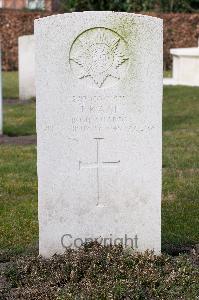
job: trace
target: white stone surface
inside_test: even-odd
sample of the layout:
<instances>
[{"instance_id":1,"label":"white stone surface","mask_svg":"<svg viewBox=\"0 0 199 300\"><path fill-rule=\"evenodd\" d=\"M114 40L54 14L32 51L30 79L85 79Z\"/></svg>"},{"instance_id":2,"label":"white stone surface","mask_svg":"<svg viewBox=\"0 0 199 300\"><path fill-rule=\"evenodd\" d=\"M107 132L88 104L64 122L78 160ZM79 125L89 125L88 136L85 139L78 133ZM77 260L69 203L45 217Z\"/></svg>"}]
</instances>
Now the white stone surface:
<instances>
[{"instance_id":1,"label":"white stone surface","mask_svg":"<svg viewBox=\"0 0 199 300\"><path fill-rule=\"evenodd\" d=\"M173 58L173 81L175 84L191 86L199 86L199 47L194 47L196 48L182 48L170 49L170 53L172 54Z\"/></svg>"},{"instance_id":2,"label":"white stone surface","mask_svg":"<svg viewBox=\"0 0 199 300\"><path fill-rule=\"evenodd\" d=\"M34 35L27 35L19 37L18 41L19 73L19 96L20 100L27 100L31 98L36 96L35 87L35 54L34 39Z\"/></svg>"},{"instance_id":3,"label":"white stone surface","mask_svg":"<svg viewBox=\"0 0 199 300\"><path fill-rule=\"evenodd\" d=\"M62 253L66 246L76 247L82 241L73 239L80 238L84 241L89 238L98 238L99 242L105 243L104 238L111 238L113 243L115 239L127 237L134 239L133 247L139 250L153 249L159 254L161 246L161 190L162 134L161 130L162 112L162 19L134 14L107 12L85 12L57 15L35 20L37 125L38 150L39 216L39 250L41 255L48 257L56 253ZM136 234L138 239L136 244Z\"/></svg>"},{"instance_id":4,"label":"white stone surface","mask_svg":"<svg viewBox=\"0 0 199 300\"><path fill-rule=\"evenodd\" d=\"M2 60L1 55L1 46L0 49L0 135L4 134L3 133L3 103L2 88L2 63L1 58Z\"/></svg>"}]
</instances>

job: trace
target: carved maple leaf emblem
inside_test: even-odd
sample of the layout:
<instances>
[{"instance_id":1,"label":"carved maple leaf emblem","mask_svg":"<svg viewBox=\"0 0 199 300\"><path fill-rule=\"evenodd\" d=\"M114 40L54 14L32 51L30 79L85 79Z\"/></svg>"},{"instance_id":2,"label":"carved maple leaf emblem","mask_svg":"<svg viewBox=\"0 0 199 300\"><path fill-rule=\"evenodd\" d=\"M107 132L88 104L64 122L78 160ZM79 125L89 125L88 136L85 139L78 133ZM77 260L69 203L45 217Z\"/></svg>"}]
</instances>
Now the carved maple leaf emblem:
<instances>
[{"instance_id":1,"label":"carved maple leaf emblem","mask_svg":"<svg viewBox=\"0 0 199 300\"><path fill-rule=\"evenodd\" d=\"M123 54L119 46L120 42L120 36L111 36L106 32L98 29L93 36L89 38L82 36L79 39L80 46L70 59L80 66L79 74L79 78L91 77L97 86L101 87L105 81L107 77L111 76L115 78L120 79L120 74L117 69L128 59L125 54Z\"/></svg>"}]
</instances>

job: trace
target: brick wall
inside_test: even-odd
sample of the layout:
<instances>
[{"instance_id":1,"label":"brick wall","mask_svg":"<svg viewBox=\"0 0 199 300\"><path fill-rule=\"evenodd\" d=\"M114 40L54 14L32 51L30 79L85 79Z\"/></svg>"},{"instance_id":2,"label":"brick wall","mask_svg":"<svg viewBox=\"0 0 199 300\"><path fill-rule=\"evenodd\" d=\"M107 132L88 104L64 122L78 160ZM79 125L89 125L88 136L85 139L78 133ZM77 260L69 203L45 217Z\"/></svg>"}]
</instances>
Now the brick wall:
<instances>
[{"instance_id":1,"label":"brick wall","mask_svg":"<svg viewBox=\"0 0 199 300\"><path fill-rule=\"evenodd\" d=\"M2 62L3 70L17 70L18 66L18 37L24 35L33 34L33 25L34 19L39 18L43 16L49 15L51 13L37 12L26 12L10 10L4 11L6 10L0 10L0 34L2 53Z\"/></svg>"},{"instance_id":2,"label":"brick wall","mask_svg":"<svg viewBox=\"0 0 199 300\"><path fill-rule=\"evenodd\" d=\"M199 27L199 13L195 14L189 14L177 13L175 14L156 14L157 17L163 18L164 22L164 69L171 69L172 63L172 58L170 54L170 48L198 47Z\"/></svg>"},{"instance_id":3,"label":"brick wall","mask_svg":"<svg viewBox=\"0 0 199 300\"><path fill-rule=\"evenodd\" d=\"M3 8L12 9L22 9L24 8L26 4L26 0L3 0L2 3Z\"/></svg>"},{"instance_id":4,"label":"brick wall","mask_svg":"<svg viewBox=\"0 0 199 300\"><path fill-rule=\"evenodd\" d=\"M51 14L48 12L29 12L5 10L0 10L0 29L2 49L3 67L4 70L16 70L18 67L18 37L22 35L33 34L33 22L35 18L37 18ZM171 57L169 53L169 48L186 47L195 47L198 43L197 39L199 35L199 14L151 14L149 15L157 16L164 19L164 68L166 69L171 68Z\"/></svg>"}]
</instances>

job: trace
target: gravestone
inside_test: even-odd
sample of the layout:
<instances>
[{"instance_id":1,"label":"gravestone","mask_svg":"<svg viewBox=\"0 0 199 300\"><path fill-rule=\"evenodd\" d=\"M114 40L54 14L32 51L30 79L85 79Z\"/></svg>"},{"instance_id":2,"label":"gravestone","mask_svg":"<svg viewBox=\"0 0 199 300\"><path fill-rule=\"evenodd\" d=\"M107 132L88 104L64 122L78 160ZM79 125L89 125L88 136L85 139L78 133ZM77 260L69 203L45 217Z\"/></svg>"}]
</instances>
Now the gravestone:
<instances>
[{"instance_id":1,"label":"gravestone","mask_svg":"<svg viewBox=\"0 0 199 300\"><path fill-rule=\"evenodd\" d=\"M172 54L173 62L173 81L175 84L191 86L199 86L199 44L198 42L198 47L186 48L176 48L170 49L170 53Z\"/></svg>"},{"instance_id":2,"label":"gravestone","mask_svg":"<svg viewBox=\"0 0 199 300\"><path fill-rule=\"evenodd\" d=\"M161 164L162 80L162 19L134 14L110 12L84 12L58 15L35 20L36 64L37 133L38 141L39 224L39 247L41 255L48 257L56 253L62 253L68 247L76 248L86 241L96 240L104 245L121 243L125 247L131 247L140 251L153 248L156 253L160 253L161 237L160 211L161 205Z\"/></svg>"},{"instance_id":3,"label":"gravestone","mask_svg":"<svg viewBox=\"0 0 199 300\"><path fill-rule=\"evenodd\" d=\"M36 96L35 93L35 54L34 39L34 35L27 35L19 37L18 42L18 47L19 69L19 96L20 100L27 100L32 98Z\"/></svg>"}]
</instances>

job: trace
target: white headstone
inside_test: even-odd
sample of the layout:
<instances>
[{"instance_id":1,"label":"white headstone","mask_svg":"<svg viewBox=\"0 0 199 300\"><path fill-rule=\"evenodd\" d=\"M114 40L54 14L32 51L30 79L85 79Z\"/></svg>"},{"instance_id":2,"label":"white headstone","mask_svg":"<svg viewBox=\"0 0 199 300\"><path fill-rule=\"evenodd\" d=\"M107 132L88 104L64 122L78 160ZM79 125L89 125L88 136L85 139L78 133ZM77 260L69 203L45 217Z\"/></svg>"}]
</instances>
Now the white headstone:
<instances>
[{"instance_id":1,"label":"white headstone","mask_svg":"<svg viewBox=\"0 0 199 300\"><path fill-rule=\"evenodd\" d=\"M173 60L173 81L175 84L191 86L199 86L199 47L194 47L192 48L178 48L170 49L170 53L172 54Z\"/></svg>"},{"instance_id":2,"label":"white headstone","mask_svg":"<svg viewBox=\"0 0 199 300\"><path fill-rule=\"evenodd\" d=\"M40 254L47 257L55 253L62 253L66 247L76 247L89 238L96 239L103 244L120 242L139 250L154 249L158 254L161 247L160 209L161 205L161 164L162 80L162 19L133 14L108 12L82 12L46 17L35 21L36 53L37 132L38 136L38 171L39 193L39 244Z\"/></svg>"},{"instance_id":3,"label":"white headstone","mask_svg":"<svg viewBox=\"0 0 199 300\"><path fill-rule=\"evenodd\" d=\"M19 37L18 42L18 47L19 69L19 96L20 100L27 100L31 98L35 97L35 58L34 39L34 35L27 35Z\"/></svg>"}]
</instances>

